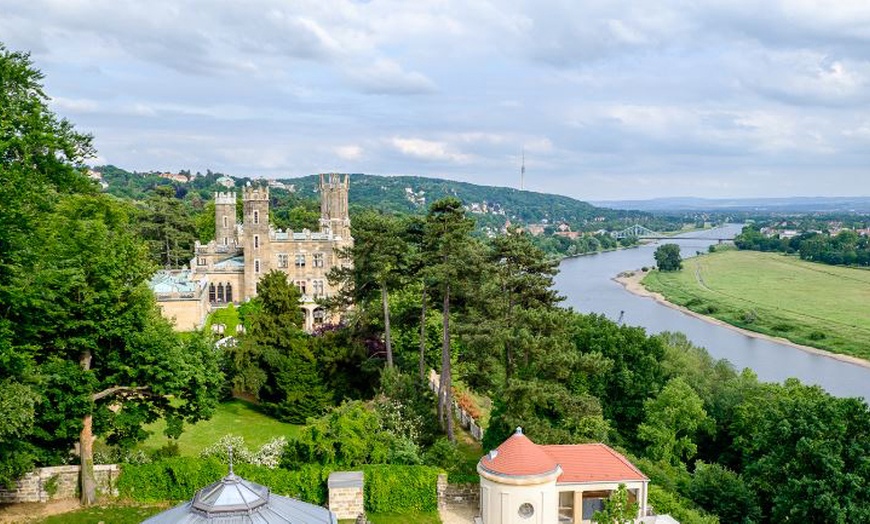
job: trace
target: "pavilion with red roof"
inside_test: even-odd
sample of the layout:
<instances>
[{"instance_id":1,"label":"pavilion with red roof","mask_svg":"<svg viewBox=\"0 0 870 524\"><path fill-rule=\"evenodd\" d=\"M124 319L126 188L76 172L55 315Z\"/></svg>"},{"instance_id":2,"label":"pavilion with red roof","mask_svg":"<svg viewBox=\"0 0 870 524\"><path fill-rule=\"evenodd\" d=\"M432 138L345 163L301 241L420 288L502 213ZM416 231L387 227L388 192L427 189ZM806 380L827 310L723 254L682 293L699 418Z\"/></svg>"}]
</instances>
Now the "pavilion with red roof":
<instances>
[{"instance_id":1,"label":"pavilion with red roof","mask_svg":"<svg viewBox=\"0 0 870 524\"><path fill-rule=\"evenodd\" d=\"M603 507L603 501L623 483L626 487L631 501L639 504L638 520L647 514L648 478L623 456L604 444L540 445L534 443L517 428L516 432L497 448L480 459L477 468L481 480L480 509L483 524L591 524L592 514Z\"/></svg>"}]
</instances>

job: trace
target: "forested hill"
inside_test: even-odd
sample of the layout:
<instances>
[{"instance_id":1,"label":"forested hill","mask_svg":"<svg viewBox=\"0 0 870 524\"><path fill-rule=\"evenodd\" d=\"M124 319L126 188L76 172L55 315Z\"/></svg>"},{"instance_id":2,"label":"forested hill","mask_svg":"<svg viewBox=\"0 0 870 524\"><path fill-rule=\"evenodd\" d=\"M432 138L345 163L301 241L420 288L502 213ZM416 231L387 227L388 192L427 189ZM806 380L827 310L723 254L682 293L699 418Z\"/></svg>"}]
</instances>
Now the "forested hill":
<instances>
[{"instance_id":1,"label":"forested hill","mask_svg":"<svg viewBox=\"0 0 870 524\"><path fill-rule=\"evenodd\" d=\"M662 218L652 217L649 213L602 208L565 196L523 191L512 188L485 186L456 181L415 176L382 176L351 173L350 205L356 208L373 208L404 213L425 213L429 204L445 196L454 196L460 199L474 215L480 225L500 227L508 220L522 224L546 222L553 223L566 222L575 230L590 230L602 228L616 228L625 223L648 222ZM113 166L101 166L94 169L102 173L109 193L135 199L143 199L156 185L175 185L178 192L197 192L203 200L210 199L212 191L227 190L216 183L221 173L213 173L192 177L191 182L181 183L160 177L155 173L131 173ZM320 176L311 175L302 177L277 180L297 196L306 199L315 199ZM231 176L237 188L249 183L263 183L252 178ZM282 189L273 187L273 192L280 193Z\"/></svg>"}]
</instances>

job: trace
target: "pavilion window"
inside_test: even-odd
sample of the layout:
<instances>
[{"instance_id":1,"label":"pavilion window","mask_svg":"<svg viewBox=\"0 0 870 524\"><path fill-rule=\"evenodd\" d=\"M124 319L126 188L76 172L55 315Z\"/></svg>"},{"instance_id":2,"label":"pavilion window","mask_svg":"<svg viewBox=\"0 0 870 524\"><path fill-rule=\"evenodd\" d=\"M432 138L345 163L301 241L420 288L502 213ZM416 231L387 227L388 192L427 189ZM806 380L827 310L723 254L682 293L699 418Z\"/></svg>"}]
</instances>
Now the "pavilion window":
<instances>
[{"instance_id":1,"label":"pavilion window","mask_svg":"<svg viewBox=\"0 0 870 524\"><path fill-rule=\"evenodd\" d=\"M226 285L225 292L226 303L231 303L233 300L232 290L232 286L231 283L227 283Z\"/></svg>"},{"instance_id":2,"label":"pavilion window","mask_svg":"<svg viewBox=\"0 0 870 524\"><path fill-rule=\"evenodd\" d=\"M216 302L215 286L212 282L209 286L209 301L212 303Z\"/></svg>"}]
</instances>

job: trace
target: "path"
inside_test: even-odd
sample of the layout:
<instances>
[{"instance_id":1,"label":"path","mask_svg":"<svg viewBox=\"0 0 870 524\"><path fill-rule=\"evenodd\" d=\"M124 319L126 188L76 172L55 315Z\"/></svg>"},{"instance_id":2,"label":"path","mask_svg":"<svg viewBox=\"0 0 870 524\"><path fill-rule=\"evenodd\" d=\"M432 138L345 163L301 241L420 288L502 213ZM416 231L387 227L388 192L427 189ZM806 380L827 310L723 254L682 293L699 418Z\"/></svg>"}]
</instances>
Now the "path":
<instances>
[{"instance_id":1,"label":"path","mask_svg":"<svg viewBox=\"0 0 870 524\"><path fill-rule=\"evenodd\" d=\"M472 524L474 520L474 517L478 515L477 508L470 506L455 506L444 509L440 509L439 512L442 524Z\"/></svg>"}]
</instances>

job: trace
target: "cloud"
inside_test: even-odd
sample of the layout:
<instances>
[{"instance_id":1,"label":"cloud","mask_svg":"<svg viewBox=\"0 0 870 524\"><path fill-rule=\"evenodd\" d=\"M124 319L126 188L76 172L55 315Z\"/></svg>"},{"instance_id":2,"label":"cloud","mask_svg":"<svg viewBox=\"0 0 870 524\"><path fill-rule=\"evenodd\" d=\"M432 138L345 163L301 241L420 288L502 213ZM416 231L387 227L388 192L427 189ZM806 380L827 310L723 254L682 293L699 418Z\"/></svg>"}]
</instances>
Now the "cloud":
<instances>
[{"instance_id":1,"label":"cloud","mask_svg":"<svg viewBox=\"0 0 870 524\"><path fill-rule=\"evenodd\" d=\"M358 160L362 158L363 152L363 148L358 145L344 145L342 146L338 146L334 148L334 151L337 156L344 160Z\"/></svg>"},{"instance_id":2,"label":"cloud","mask_svg":"<svg viewBox=\"0 0 870 524\"><path fill-rule=\"evenodd\" d=\"M470 160L470 156L453 150L444 142L428 140L417 138L403 138L397 137L390 140L391 145L397 150L404 155L427 161L466 162Z\"/></svg>"},{"instance_id":3,"label":"cloud","mask_svg":"<svg viewBox=\"0 0 870 524\"><path fill-rule=\"evenodd\" d=\"M393 94L408 95L432 93L435 89L434 83L424 75L418 72L405 72L397 62L386 59L378 59L373 63L363 64L349 71L348 76L352 82L365 92L371 94Z\"/></svg>"}]
</instances>

